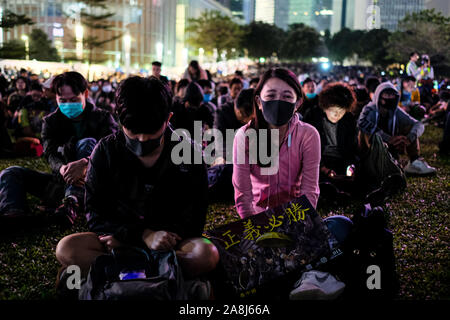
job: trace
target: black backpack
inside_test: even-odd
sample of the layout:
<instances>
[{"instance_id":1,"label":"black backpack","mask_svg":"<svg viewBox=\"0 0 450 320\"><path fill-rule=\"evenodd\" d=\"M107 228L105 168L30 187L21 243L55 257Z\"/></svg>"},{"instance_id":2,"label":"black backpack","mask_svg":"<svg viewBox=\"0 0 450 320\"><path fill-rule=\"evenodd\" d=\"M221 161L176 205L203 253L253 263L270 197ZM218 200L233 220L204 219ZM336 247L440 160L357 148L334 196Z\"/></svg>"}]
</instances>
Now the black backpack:
<instances>
[{"instance_id":1,"label":"black backpack","mask_svg":"<svg viewBox=\"0 0 450 320\"><path fill-rule=\"evenodd\" d=\"M352 220L354 224L352 230L345 240L342 246L343 255L330 264L327 269L331 273L338 276L346 285L343 297L345 299L365 299L369 300L376 299L389 300L394 299L398 291L398 281L395 264L395 260L393 248L393 236L391 231L386 228L385 213L381 207L371 208L370 204L366 204L361 212L355 214ZM371 281L377 272L380 277L379 288L373 286L373 281Z\"/></svg>"},{"instance_id":2,"label":"black backpack","mask_svg":"<svg viewBox=\"0 0 450 320\"><path fill-rule=\"evenodd\" d=\"M90 269L87 279L82 282L78 296L79 300L129 300L138 299L161 300L209 299L210 289L208 281L195 280L185 281L174 251L156 251L130 247L121 247L113 250L112 254L107 254L97 257Z\"/></svg>"}]
</instances>

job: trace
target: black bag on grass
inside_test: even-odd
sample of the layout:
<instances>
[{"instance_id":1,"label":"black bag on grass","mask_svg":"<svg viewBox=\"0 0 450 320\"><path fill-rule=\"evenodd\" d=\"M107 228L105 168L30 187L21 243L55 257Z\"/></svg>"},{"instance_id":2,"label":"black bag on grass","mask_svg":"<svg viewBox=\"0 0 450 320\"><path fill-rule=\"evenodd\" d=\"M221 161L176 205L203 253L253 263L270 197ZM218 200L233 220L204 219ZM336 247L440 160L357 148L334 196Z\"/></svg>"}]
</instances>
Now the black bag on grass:
<instances>
[{"instance_id":1,"label":"black bag on grass","mask_svg":"<svg viewBox=\"0 0 450 320\"><path fill-rule=\"evenodd\" d=\"M396 175L401 177L404 183L402 188L406 187L406 180L405 175L397 160L395 160L388 150L388 149L384 144L382 138L377 134L373 134L370 139L370 148L366 154L361 157L360 170L360 181L365 182L360 185L367 185L370 191L379 187L388 177Z\"/></svg>"},{"instance_id":2,"label":"black bag on grass","mask_svg":"<svg viewBox=\"0 0 450 320\"><path fill-rule=\"evenodd\" d=\"M184 281L183 276L174 251L156 251L130 247L116 248L112 253L99 256L92 265L87 278L81 285L78 297L81 300L131 300L135 299L166 300L207 299L209 294L209 283L198 280Z\"/></svg>"},{"instance_id":3,"label":"black bag on grass","mask_svg":"<svg viewBox=\"0 0 450 320\"><path fill-rule=\"evenodd\" d=\"M338 276L346 285L343 298L346 299L380 299L387 300L395 298L398 290L398 281L396 271L393 247L393 236L391 231L386 228L385 217L385 213L379 206L372 209L370 205L366 204L362 212L354 215L353 221L354 225L352 230L344 242L342 247L343 255L334 261L328 267L331 273ZM379 274L379 284L375 279Z\"/></svg>"}]
</instances>

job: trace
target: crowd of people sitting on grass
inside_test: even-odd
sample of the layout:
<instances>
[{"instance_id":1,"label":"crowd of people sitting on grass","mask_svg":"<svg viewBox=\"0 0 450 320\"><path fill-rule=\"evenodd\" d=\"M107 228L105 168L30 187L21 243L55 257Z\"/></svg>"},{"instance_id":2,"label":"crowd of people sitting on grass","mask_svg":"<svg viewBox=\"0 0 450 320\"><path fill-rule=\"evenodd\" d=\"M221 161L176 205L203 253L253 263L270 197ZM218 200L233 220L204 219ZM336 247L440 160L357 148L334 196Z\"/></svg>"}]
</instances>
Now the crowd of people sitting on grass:
<instances>
[{"instance_id":1,"label":"crowd of people sitting on grass","mask_svg":"<svg viewBox=\"0 0 450 320\"><path fill-rule=\"evenodd\" d=\"M183 269L190 278L213 270L218 262L217 250L210 244L200 241L211 199L234 201L238 216L245 218L305 195L314 208L321 205L349 206L355 198L374 205L383 204L387 198L406 189L405 174L424 176L437 173L420 154L420 139L427 125L438 125L444 129L439 151L446 156L450 151L449 81L443 80L434 88L429 69L412 65L419 55L413 52L407 75L394 83L382 77L368 75L345 79L313 78L295 73L285 68L271 67L256 78L247 78L238 70L231 80L214 82L209 72L192 60L179 82L161 75L161 63L153 62L153 75L148 77L130 76L119 83L105 79L89 82L77 71L67 72L44 79L36 79L23 70L10 82L0 75L0 157L44 156L51 169L51 174L13 165L0 172L0 226L10 230L32 219L36 210L27 203L28 193L40 199L51 222L70 229L78 219L86 219L88 232L72 234L60 240L56 250L56 257L63 267L60 277L64 275L64 266L79 265L85 277L96 257L122 245L142 246L155 250L175 250ZM170 157L182 138L179 128L191 137L192 158L207 147L205 141L195 141L195 125L199 121L202 133L217 128L225 139L219 148L224 148L212 163L174 163ZM251 151L245 132L249 130L278 129L279 169L269 175L263 173L266 166L258 156L255 163L250 163ZM227 129L235 130L232 138L226 134ZM407 159L402 168L401 156ZM237 161L241 154L245 162Z\"/></svg>"}]
</instances>

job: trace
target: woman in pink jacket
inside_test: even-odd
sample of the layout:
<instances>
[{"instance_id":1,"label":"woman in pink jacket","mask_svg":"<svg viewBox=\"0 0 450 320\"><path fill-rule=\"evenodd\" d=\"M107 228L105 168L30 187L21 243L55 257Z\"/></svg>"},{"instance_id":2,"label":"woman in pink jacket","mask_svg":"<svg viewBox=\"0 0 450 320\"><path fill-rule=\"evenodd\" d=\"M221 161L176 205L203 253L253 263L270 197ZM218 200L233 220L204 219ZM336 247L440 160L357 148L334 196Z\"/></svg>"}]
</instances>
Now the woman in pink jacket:
<instances>
[{"instance_id":1,"label":"woman in pink jacket","mask_svg":"<svg viewBox=\"0 0 450 320\"><path fill-rule=\"evenodd\" d=\"M319 194L318 184L320 160L320 136L314 127L299 120L296 111L303 101L304 97L301 86L296 76L291 71L281 68L274 68L266 72L261 79L255 91L254 101L255 119L239 129L235 136L233 148L233 183L235 190L235 200L237 211L241 218L247 217L290 201L302 195L306 195L312 205L316 207ZM274 147L279 149L278 159L269 171L264 163L260 150L260 139L269 146L270 141L261 133L260 129L278 129L278 145ZM252 141L251 135L252 129L256 131L256 140Z\"/></svg>"}]
</instances>

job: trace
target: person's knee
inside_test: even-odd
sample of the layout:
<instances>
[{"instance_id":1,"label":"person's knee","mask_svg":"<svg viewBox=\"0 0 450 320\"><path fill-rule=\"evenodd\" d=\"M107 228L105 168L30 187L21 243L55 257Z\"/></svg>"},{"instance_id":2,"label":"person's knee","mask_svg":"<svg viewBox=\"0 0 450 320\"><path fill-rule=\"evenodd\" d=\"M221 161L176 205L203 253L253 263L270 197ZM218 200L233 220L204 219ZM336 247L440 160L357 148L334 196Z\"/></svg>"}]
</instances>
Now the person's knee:
<instances>
[{"instance_id":1,"label":"person's knee","mask_svg":"<svg viewBox=\"0 0 450 320\"><path fill-rule=\"evenodd\" d=\"M24 168L19 166L12 166L10 167L9 167L0 172L0 180L9 179L12 177L20 177L22 174L24 170Z\"/></svg>"},{"instance_id":2,"label":"person's knee","mask_svg":"<svg viewBox=\"0 0 450 320\"><path fill-rule=\"evenodd\" d=\"M216 247L206 238L192 238L183 241L179 246L177 252L177 256L184 273L189 277L193 277L210 272L215 268L219 260L219 253Z\"/></svg>"},{"instance_id":3,"label":"person's knee","mask_svg":"<svg viewBox=\"0 0 450 320\"><path fill-rule=\"evenodd\" d=\"M347 237L350 233L353 226L353 222L347 217L339 215L335 215L337 216L331 216L327 218L324 219L325 222L330 232L334 235L336 239L339 243L343 243Z\"/></svg>"},{"instance_id":4,"label":"person's knee","mask_svg":"<svg viewBox=\"0 0 450 320\"><path fill-rule=\"evenodd\" d=\"M85 233L78 233L69 235L60 240L57 246L56 251L56 257L59 262L64 266L73 265L79 265L83 264L84 257L87 256L86 252L88 251L95 250L102 251L102 246L98 239L97 234L90 232Z\"/></svg>"},{"instance_id":5,"label":"person's knee","mask_svg":"<svg viewBox=\"0 0 450 320\"><path fill-rule=\"evenodd\" d=\"M84 138L79 140L77 143L77 149L80 150L89 149L93 149L97 143L97 141L95 138L87 137L89 138Z\"/></svg>"},{"instance_id":6,"label":"person's knee","mask_svg":"<svg viewBox=\"0 0 450 320\"><path fill-rule=\"evenodd\" d=\"M84 146L91 146L96 144L97 142L98 141L94 138L90 137L87 138L79 139L78 144L79 147Z\"/></svg>"}]
</instances>

